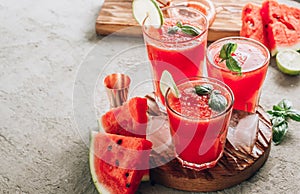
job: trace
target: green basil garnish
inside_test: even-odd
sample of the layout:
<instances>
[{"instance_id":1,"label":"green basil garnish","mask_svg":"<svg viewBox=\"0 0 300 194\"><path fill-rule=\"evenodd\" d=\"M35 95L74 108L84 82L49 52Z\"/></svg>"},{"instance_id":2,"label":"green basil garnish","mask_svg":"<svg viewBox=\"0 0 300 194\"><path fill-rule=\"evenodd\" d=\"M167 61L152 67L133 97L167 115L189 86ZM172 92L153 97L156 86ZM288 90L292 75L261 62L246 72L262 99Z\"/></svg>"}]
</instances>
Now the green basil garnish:
<instances>
[{"instance_id":1,"label":"green basil garnish","mask_svg":"<svg viewBox=\"0 0 300 194\"><path fill-rule=\"evenodd\" d=\"M235 51L237 48L237 44L235 43L228 43L223 45L221 50L219 56L222 60L221 61L222 63L225 59L226 63L226 66L230 71L239 73L240 76L242 71L241 68L241 67L237 60L232 57L232 55Z\"/></svg>"},{"instance_id":2,"label":"green basil garnish","mask_svg":"<svg viewBox=\"0 0 300 194\"><path fill-rule=\"evenodd\" d=\"M204 84L202 85L197 85L194 87L196 94L201 95L209 95L209 99L208 104L211 109L218 112L221 112L226 109L227 105L227 99L223 96L219 90L214 90L213 86L209 84Z\"/></svg>"},{"instance_id":3,"label":"green basil garnish","mask_svg":"<svg viewBox=\"0 0 300 194\"><path fill-rule=\"evenodd\" d=\"M178 21L175 26L169 27L168 32L170 34L175 34L179 31L180 31L185 34L192 36L197 36L201 33L198 28L195 27L187 24L184 24L183 26L182 22Z\"/></svg>"},{"instance_id":4,"label":"green basil garnish","mask_svg":"<svg viewBox=\"0 0 300 194\"><path fill-rule=\"evenodd\" d=\"M288 123L289 119L291 119L295 121L300 122L300 111L292 108L292 102L289 101L285 99L282 99L278 104L273 106L272 110L267 111L271 118L273 137L273 142L277 145L281 143L285 136L288 130Z\"/></svg>"}]
</instances>

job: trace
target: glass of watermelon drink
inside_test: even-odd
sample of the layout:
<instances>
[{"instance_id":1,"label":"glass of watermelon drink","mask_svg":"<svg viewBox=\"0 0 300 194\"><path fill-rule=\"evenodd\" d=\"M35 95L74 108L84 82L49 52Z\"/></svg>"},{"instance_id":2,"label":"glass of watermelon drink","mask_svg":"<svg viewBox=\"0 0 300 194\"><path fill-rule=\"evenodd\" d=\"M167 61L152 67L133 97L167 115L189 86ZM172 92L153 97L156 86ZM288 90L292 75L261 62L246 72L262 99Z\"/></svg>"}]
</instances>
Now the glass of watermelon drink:
<instances>
[{"instance_id":1,"label":"glass of watermelon drink","mask_svg":"<svg viewBox=\"0 0 300 194\"><path fill-rule=\"evenodd\" d=\"M206 50L207 40L208 23L206 17L199 11L193 8L184 6L173 6L162 9L162 11L164 20L163 25L159 27L146 24L149 23L147 18L145 19L143 25L143 35L147 50L149 60L151 61L154 89L156 100L162 110L164 110L165 101L164 96L160 90L160 81L162 73L165 70L169 71L173 77L175 81L190 77L202 75L202 71L204 64ZM197 29L198 34L194 35L187 34L180 30L176 31L172 30L178 23L179 22L184 26L188 25Z\"/></svg>"},{"instance_id":2,"label":"glass of watermelon drink","mask_svg":"<svg viewBox=\"0 0 300 194\"><path fill-rule=\"evenodd\" d=\"M204 77L194 77L176 82L180 94L178 99L173 93L172 90L168 89L166 95L166 108L169 121L170 130L175 148L176 156L181 163L183 167L190 168L196 170L201 170L214 167L217 162L222 156L224 149L228 129L231 116L234 99L231 89L225 84L217 79ZM224 99L226 99L222 110L217 110L211 106L210 101L213 98L212 93L208 93L201 95L197 94L195 89L195 87L209 85L215 91L222 95Z\"/></svg>"},{"instance_id":3,"label":"glass of watermelon drink","mask_svg":"<svg viewBox=\"0 0 300 194\"><path fill-rule=\"evenodd\" d=\"M227 37L214 42L209 45L207 52L207 68L208 76L216 78L226 83L232 90L234 94L235 98L234 109L241 110L249 112L254 113L259 102L260 95L262 87L266 74L268 66L270 59L269 51L264 45L257 41L249 38L239 37ZM225 62L221 60L219 56L222 46L228 43L237 43L237 48L232 55L239 63L241 67L241 73L233 72L228 69Z\"/></svg>"}]
</instances>

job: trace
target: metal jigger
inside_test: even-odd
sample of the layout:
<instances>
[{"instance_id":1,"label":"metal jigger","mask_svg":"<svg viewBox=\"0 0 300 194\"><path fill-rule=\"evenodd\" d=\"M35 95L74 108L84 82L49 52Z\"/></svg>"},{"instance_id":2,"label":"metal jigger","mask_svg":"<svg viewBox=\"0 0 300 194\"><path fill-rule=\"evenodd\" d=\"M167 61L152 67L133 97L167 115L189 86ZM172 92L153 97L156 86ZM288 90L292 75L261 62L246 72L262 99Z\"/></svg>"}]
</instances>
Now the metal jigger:
<instances>
[{"instance_id":1,"label":"metal jigger","mask_svg":"<svg viewBox=\"0 0 300 194\"><path fill-rule=\"evenodd\" d=\"M104 82L104 86L106 87L107 95L109 99L110 104L110 108L112 108L120 106L127 100L129 87L131 81L129 77L129 76L126 75L121 73L113 73L115 74L111 74L105 77Z\"/></svg>"}]
</instances>

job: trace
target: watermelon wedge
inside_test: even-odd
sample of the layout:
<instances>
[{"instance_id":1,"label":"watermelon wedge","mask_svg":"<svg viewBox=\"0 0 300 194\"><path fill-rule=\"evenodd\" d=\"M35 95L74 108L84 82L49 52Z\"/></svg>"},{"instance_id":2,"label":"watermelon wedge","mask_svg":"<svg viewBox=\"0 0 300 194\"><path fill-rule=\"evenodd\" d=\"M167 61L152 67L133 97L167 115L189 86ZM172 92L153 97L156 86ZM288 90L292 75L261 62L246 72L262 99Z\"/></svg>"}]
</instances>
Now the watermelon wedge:
<instances>
[{"instance_id":1,"label":"watermelon wedge","mask_svg":"<svg viewBox=\"0 0 300 194\"><path fill-rule=\"evenodd\" d=\"M152 145L152 143L146 139L133 137L128 137L112 134L92 132L91 137L90 151L89 155L90 169L93 181L99 193L124 194L133 194L137 190L143 176L149 168L149 157Z\"/></svg>"},{"instance_id":2,"label":"watermelon wedge","mask_svg":"<svg viewBox=\"0 0 300 194\"><path fill-rule=\"evenodd\" d=\"M271 52L272 56L273 56L279 51L287 49L300 50L300 9L292 7L282 4L278 4L278 1L269 0L263 2L261 10L261 14L267 37L269 41L269 48Z\"/></svg>"},{"instance_id":3,"label":"watermelon wedge","mask_svg":"<svg viewBox=\"0 0 300 194\"><path fill-rule=\"evenodd\" d=\"M106 113L101 117L101 122L104 129L107 133L122 135L127 136L146 138L147 120L148 122L147 112L148 108L147 103L147 99L139 97L134 97L119 107L112 109Z\"/></svg>"},{"instance_id":4,"label":"watermelon wedge","mask_svg":"<svg viewBox=\"0 0 300 194\"><path fill-rule=\"evenodd\" d=\"M260 7L251 3L247 3L243 8L242 13L242 27L240 32L240 36L241 36L254 39L260 42L266 46L267 47L269 46L268 41L268 39L267 39L264 31L262 18L260 13L261 9Z\"/></svg>"},{"instance_id":5,"label":"watermelon wedge","mask_svg":"<svg viewBox=\"0 0 300 194\"><path fill-rule=\"evenodd\" d=\"M259 41L269 48L272 56L276 55L278 51L289 49L298 50L300 49L300 8L290 7L284 4L280 4L276 1L272 0L267 0L262 3L262 7L249 3L243 7L242 16L242 27L239 35L246 37L255 39Z\"/></svg>"}]
</instances>

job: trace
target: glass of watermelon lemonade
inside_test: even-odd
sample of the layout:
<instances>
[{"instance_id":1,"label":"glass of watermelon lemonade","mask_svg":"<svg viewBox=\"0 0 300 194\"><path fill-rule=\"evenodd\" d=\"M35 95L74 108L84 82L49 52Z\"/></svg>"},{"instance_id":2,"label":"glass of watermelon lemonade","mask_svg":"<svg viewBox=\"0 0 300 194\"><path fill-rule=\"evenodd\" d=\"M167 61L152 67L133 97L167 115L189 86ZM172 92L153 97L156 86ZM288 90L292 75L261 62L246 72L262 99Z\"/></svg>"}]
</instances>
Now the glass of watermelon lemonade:
<instances>
[{"instance_id":1,"label":"glass of watermelon lemonade","mask_svg":"<svg viewBox=\"0 0 300 194\"><path fill-rule=\"evenodd\" d=\"M146 25L148 22L148 18L145 19L143 25L143 35L147 50L148 56L152 66L152 70L154 89L156 100L162 110L165 110L165 102L164 97L160 90L160 79L163 71L166 70L170 72L176 82L185 78L202 75L202 71L204 64L206 50L207 40L208 23L206 17L199 11L193 8L184 6L171 6L162 9L164 19L164 23L161 27ZM199 34L194 36L186 34L180 31L173 33L169 33L169 28L176 26L176 22L180 22L184 25L189 25L197 28Z\"/></svg>"},{"instance_id":2,"label":"glass of watermelon lemonade","mask_svg":"<svg viewBox=\"0 0 300 194\"><path fill-rule=\"evenodd\" d=\"M234 109L241 110L253 113L255 112L258 104L262 87L266 74L268 66L270 59L269 51L264 45L257 41L249 38L239 37L227 37L214 42L210 44L207 50L207 68L208 76L216 78L222 81L228 85L232 90L234 94L235 98ZM242 70L241 74L234 72L230 71L226 66L225 61L221 63L221 59L219 57L220 51L223 45L230 42L231 43L237 43L237 48L235 52L233 57L238 61L240 65Z\"/></svg>"},{"instance_id":3,"label":"glass of watermelon lemonade","mask_svg":"<svg viewBox=\"0 0 300 194\"><path fill-rule=\"evenodd\" d=\"M166 95L166 108L169 121L170 130L175 148L176 156L181 163L183 167L190 168L198 171L201 170L214 167L217 162L222 156L224 149L228 129L231 116L234 99L231 89L225 84L217 79L204 77L193 77L177 82L176 84L180 93L179 99L173 94L172 90L168 89ZM208 102L211 97L208 95L198 95L195 91L195 86L203 85L208 84L212 86L214 90L218 91L225 97L227 102L221 111L216 111L210 107Z\"/></svg>"}]
</instances>

